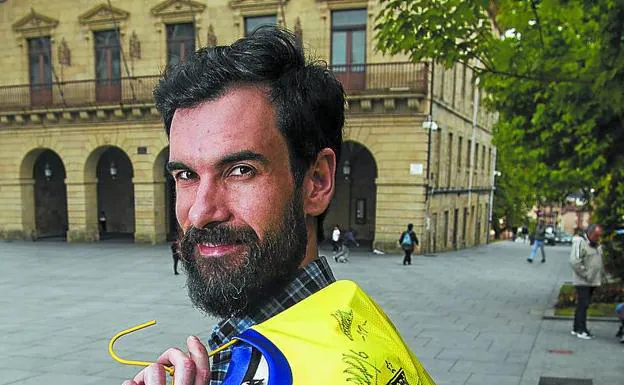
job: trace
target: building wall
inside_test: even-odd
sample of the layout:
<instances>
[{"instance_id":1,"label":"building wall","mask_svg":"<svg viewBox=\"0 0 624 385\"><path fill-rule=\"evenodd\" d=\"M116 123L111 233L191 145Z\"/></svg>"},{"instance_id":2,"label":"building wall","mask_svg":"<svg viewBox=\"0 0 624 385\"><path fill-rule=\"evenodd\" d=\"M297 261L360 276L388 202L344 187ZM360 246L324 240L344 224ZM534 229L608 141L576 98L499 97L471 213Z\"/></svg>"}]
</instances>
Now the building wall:
<instances>
[{"instance_id":1,"label":"building wall","mask_svg":"<svg viewBox=\"0 0 624 385\"><path fill-rule=\"evenodd\" d=\"M376 171L373 191L359 191L365 187L354 180L355 199L362 196L375 201L366 205L370 222L355 229L372 237L374 247L390 251L398 250L398 236L408 223L413 223L419 238L442 237L439 225L431 234L426 227L427 212L443 217L445 212L475 206L475 214L466 221L475 224L487 201L483 192L461 193L453 200L449 194L434 191L449 188L488 187L492 169L473 164L471 185L467 149L469 139L489 152L491 116L479 111L479 124L472 133L472 74L461 66L443 71L437 67L433 78L434 102L431 107L429 86L431 64L422 67L427 85L424 89L414 83L399 89L381 79L368 79L374 91L347 94L348 106L344 139L364 146L372 155ZM129 215L114 226L120 232L134 230L135 240L141 242L163 242L167 232L168 205L163 172L167 143L158 114L151 103L65 106L60 108L7 111L0 109L0 235L5 238L26 238L37 235L33 166L43 149L51 149L59 155L66 170L68 241L94 241L99 239L97 219L99 207L96 168L103 153L110 147L118 147L129 157L132 170L131 193L112 210L127 211ZM178 0L131 2L112 0L114 20L106 14L107 1L65 0L53 1L33 0L27 3L10 0L0 5L0 33L7 38L0 40L0 49L8 53L3 59L4 69L0 74L0 96L4 85L29 84L27 37L51 36L55 79L62 82L95 79L93 31L119 26L124 58L122 77L159 75L166 63L166 24L173 22L195 22L197 47L206 45L210 26L219 44L228 44L244 35L244 16L275 14L292 30L298 21L309 57L331 61L331 14L332 10L367 9L366 63L393 63L406 61L405 56L385 57L374 49L373 26L380 2L374 0L286 0L283 15L277 1L241 0L188 1ZM432 174L430 199L426 201L429 136L422 124L431 111L440 128L431 134L432 144L429 162ZM71 65L59 65L59 49L64 43L71 51ZM140 57L130 57L130 40L140 41ZM65 93L65 99L73 103L85 99L81 93ZM140 84L140 91L149 95L154 78ZM345 216L344 207L355 207L342 203L333 218ZM391 75L403 71L406 67L384 67ZM462 136L461 155L455 150ZM112 211L109 215L111 227L114 221ZM363 166L371 173L374 165ZM191 4L196 12L188 11ZM449 146L451 132L453 144Z\"/></svg>"}]
</instances>

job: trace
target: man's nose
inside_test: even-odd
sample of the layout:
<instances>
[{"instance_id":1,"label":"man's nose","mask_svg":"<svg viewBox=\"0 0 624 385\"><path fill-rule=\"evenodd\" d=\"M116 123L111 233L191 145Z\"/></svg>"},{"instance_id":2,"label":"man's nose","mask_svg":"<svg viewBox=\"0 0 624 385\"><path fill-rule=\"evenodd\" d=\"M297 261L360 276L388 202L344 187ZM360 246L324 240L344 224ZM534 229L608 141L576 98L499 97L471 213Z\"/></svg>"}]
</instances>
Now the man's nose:
<instances>
[{"instance_id":1,"label":"man's nose","mask_svg":"<svg viewBox=\"0 0 624 385\"><path fill-rule=\"evenodd\" d=\"M193 203L189 211L189 219L192 226L199 229L203 228L212 223L219 223L228 221L231 214L229 210L226 195L222 188L214 183L207 181L201 183L198 189Z\"/></svg>"}]
</instances>

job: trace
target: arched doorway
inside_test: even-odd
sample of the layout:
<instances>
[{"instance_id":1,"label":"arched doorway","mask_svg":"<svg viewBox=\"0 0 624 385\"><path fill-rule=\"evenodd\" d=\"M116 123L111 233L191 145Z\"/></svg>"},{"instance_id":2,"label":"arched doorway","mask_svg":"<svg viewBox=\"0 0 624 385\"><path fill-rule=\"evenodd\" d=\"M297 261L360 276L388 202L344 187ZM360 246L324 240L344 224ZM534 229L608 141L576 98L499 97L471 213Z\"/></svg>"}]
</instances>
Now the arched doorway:
<instances>
[{"instance_id":1,"label":"arched doorway","mask_svg":"<svg viewBox=\"0 0 624 385\"><path fill-rule=\"evenodd\" d=\"M67 195L67 190L65 182L66 174L64 165L58 154L51 150L47 149L41 149L34 163L32 170L32 176L34 183L34 196L36 239L60 239L65 240L68 228Z\"/></svg>"},{"instance_id":2,"label":"arched doorway","mask_svg":"<svg viewBox=\"0 0 624 385\"><path fill-rule=\"evenodd\" d=\"M133 239L135 230L135 214L133 178L133 169L131 161L124 151L116 147L106 147L101 153L96 167L97 187L97 211L100 240L115 239Z\"/></svg>"},{"instance_id":3,"label":"arched doorway","mask_svg":"<svg viewBox=\"0 0 624 385\"><path fill-rule=\"evenodd\" d=\"M341 157L337 170L335 192L329 211L324 223L325 234L329 235L333 226L337 223L343 229L353 229L356 237L362 246L371 247L375 237L376 191L375 180L377 176L377 168L375 160L371 152L364 146L354 141L345 141L342 146Z\"/></svg>"},{"instance_id":4,"label":"arched doorway","mask_svg":"<svg viewBox=\"0 0 624 385\"><path fill-rule=\"evenodd\" d=\"M169 158L169 148L167 145L159 154L156 159L154 166L154 180L157 182L161 181L164 182L164 200L160 204L164 211L166 237L167 241L171 241L177 239L178 235L178 226L175 208L175 183L173 178L165 168Z\"/></svg>"}]
</instances>

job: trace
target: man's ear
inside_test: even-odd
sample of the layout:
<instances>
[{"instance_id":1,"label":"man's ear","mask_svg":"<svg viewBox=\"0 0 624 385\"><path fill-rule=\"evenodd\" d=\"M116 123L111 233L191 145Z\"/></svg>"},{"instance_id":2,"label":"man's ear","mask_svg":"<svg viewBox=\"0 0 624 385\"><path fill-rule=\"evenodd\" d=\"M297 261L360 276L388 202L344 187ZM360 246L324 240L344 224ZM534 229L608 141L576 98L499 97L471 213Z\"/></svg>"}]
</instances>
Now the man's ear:
<instances>
[{"instance_id":1,"label":"man's ear","mask_svg":"<svg viewBox=\"0 0 624 385\"><path fill-rule=\"evenodd\" d=\"M334 194L336 165L336 155L332 149L328 148L324 148L318 154L315 162L308 170L304 178L303 184L304 200L303 204L304 214L312 216L317 216L323 213L329 205Z\"/></svg>"}]
</instances>

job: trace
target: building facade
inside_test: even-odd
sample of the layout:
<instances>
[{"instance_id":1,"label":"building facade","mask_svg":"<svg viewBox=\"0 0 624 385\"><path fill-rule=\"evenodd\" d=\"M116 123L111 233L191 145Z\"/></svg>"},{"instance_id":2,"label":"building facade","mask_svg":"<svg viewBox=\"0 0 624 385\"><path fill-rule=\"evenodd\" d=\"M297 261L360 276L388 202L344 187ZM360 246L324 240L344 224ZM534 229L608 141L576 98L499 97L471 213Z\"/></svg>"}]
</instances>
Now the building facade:
<instances>
[{"instance_id":1,"label":"building facade","mask_svg":"<svg viewBox=\"0 0 624 385\"><path fill-rule=\"evenodd\" d=\"M175 190L163 167L168 159L168 143L159 114L154 107L151 92L165 65L179 61L198 47L231 43L263 24L279 24L292 30L303 42L310 57L326 61L346 88L348 107L343 154L338 169L336 194L325 223L326 233L335 224L354 229L358 238L377 248L395 252L399 235L408 222L414 223L418 235L432 252L485 242L495 150L491 144L491 116L480 109L470 69L458 65L446 71L429 63L410 63L405 57L385 57L374 49L374 21L380 6L377 0L152 0L141 1L33 0L27 3L11 0L0 3L0 48L3 52L0 80L0 237L7 239L39 239L59 236L70 242L91 242L113 237L132 237L136 242L161 243L176 235ZM422 128L430 114L438 129Z\"/></svg>"}]
</instances>

